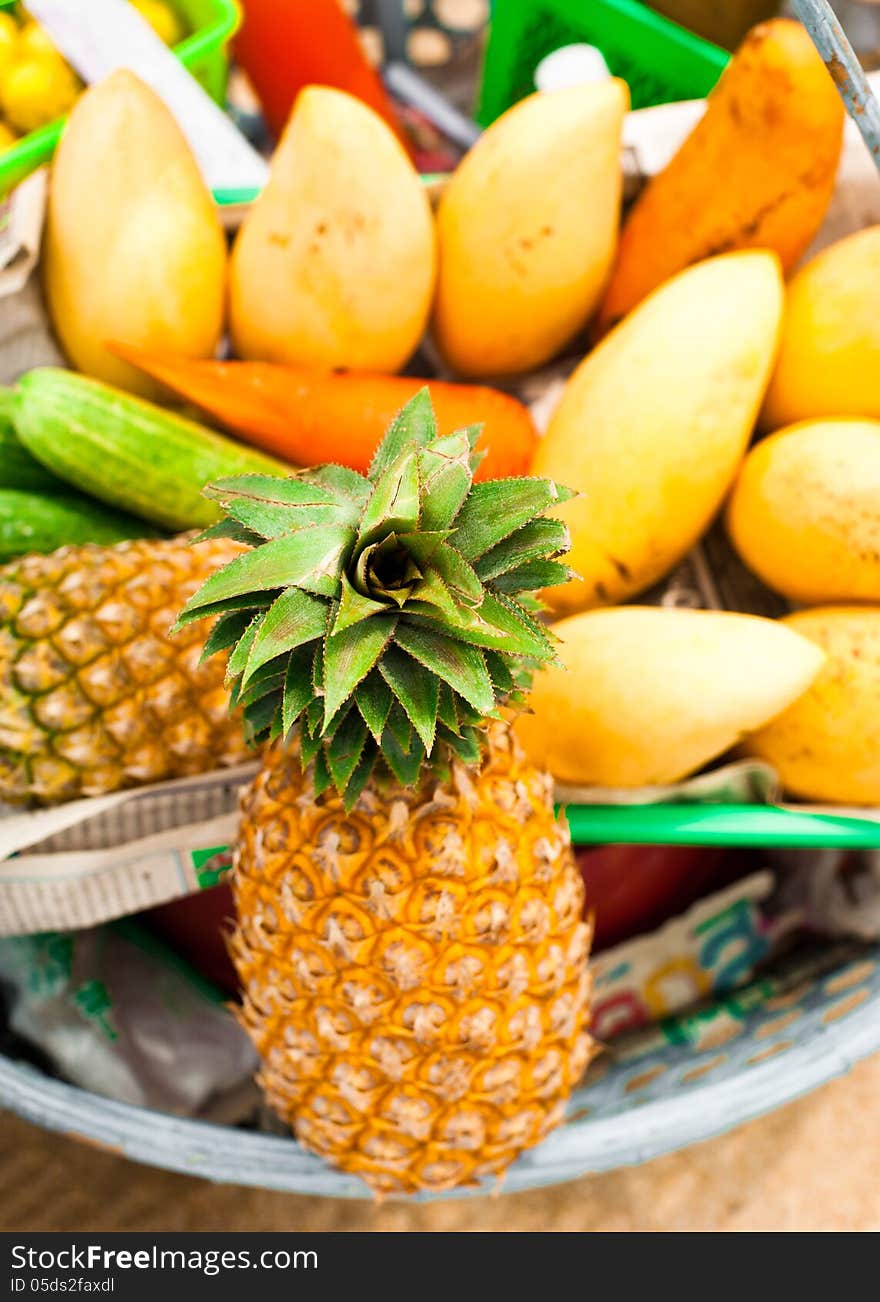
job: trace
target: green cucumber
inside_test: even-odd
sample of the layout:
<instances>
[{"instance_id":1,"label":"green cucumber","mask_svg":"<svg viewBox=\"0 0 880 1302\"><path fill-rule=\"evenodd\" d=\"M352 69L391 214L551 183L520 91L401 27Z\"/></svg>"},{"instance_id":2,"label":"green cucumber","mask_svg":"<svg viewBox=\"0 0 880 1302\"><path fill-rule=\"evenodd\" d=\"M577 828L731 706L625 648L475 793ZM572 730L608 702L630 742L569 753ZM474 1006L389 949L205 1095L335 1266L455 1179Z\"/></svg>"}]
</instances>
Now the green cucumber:
<instances>
[{"instance_id":1,"label":"green cucumber","mask_svg":"<svg viewBox=\"0 0 880 1302\"><path fill-rule=\"evenodd\" d=\"M60 368L37 368L19 379L12 411L15 430L24 447L50 471L85 493L173 531L212 525L222 516L219 507L201 495L204 486L221 478L244 473L290 474L289 466L192 421L98 381Z\"/></svg>"},{"instance_id":2,"label":"green cucumber","mask_svg":"<svg viewBox=\"0 0 880 1302\"><path fill-rule=\"evenodd\" d=\"M138 519L113 510L78 494L56 495L41 495L20 490L2 488L0 492L0 562L31 552L47 553L67 544L95 543L110 544L129 539L153 535L155 531Z\"/></svg>"},{"instance_id":3,"label":"green cucumber","mask_svg":"<svg viewBox=\"0 0 880 1302\"><path fill-rule=\"evenodd\" d=\"M15 397L13 390L0 388L0 488L12 488L36 491L63 491L63 484L26 450L16 436L12 420L12 407Z\"/></svg>"}]
</instances>

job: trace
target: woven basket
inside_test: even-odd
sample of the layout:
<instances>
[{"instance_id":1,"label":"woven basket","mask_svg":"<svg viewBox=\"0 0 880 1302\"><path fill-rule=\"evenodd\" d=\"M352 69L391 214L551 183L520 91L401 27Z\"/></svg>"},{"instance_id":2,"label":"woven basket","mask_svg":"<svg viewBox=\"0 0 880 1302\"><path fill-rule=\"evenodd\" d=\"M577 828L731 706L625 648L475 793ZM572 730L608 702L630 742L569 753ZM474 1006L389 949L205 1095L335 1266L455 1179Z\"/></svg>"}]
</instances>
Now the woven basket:
<instances>
[{"instance_id":1,"label":"woven basket","mask_svg":"<svg viewBox=\"0 0 880 1302\"><path fill-rule=\"evenodd\" d=\"M718 1016L719 1008L705 1013L710 1030L694 1044L666 1045L632 1063L605 1057L570 1101L566 1122L537 1148L522 1156L504 1176L503 1192L516 1192L570 1180L584 1174L642 1162L720 1133L788 1102L847 1071L858 1060L880 1049L880 946L874 955L844 964L832 974L773 999L743 1018ZM0 1103L35 1124L73 1136L143 1163L222 1182L330 1197L370 1198L369 1190L358 1180L333 1170L290 1138L249 1132L176 1117L104 1099L49 1078L34 1068L0 1058ZM488 1192L477 1188L443 1196L459 1197Z\"/></svg>"},{"instance_id":2,"label":"woven basket","mask_svg":"<svg viewBox=\"0 0 880 1302\"><path fill-rule=\"evenodd\" d=\"M880 944L872 947L835 946L798 968L790 966L744 991L730 993L625 1048L614 1046L601 1056L568 1106L565 1123L537 1148L522 1156L504 1177L503 1191L520 1191L644 1161L716 1135L790 1101L847 1071L854 1063L880 1049ZM0 1105L43 1127L77 1137L146 1164L218 1181L313 1195L362 1198L371 1196L362 1182L336 1172L289 1137L258 1133L177 1117L105 1099L51 1078L32 1066L0 1057ZM683 104L633 114L628 124L627 145L654 155L668 153L692 125L699 106ZM847 206L863 220L871 207L860 204L858 185L867 176L876 190L876 178L856 134L850 131L832 218L845 223ZM745 817L741 840L754 843ZM478 1188L443 1196L468 1196L488 1191ZM880 821L874 821L875 846L880 847ZM686 817L688 806L676 806Z\"/></svg>"}]
</instances>

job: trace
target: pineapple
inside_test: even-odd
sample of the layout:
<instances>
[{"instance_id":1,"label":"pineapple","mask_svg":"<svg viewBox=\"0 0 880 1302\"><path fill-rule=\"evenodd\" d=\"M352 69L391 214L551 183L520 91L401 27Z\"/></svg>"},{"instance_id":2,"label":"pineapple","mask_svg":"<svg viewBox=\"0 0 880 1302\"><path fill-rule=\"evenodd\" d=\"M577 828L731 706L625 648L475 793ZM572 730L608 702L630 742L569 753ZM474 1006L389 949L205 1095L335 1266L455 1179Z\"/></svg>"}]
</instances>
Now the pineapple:
<instances>
[{"instance_id":1,"label":"pineapple","mask_svg":"<svg viewBox=\"0 0 880 1302\"><path fill-rule=\"evenodd\" d=\"M536 667L556 659L550 635L538 621L532 590L568 580L566 527L542 514L569 494L545 479L473 482L475 429L438 438L426 390L403 409L378 450L368 477L330 465L283 480L257 474L225 480L207 490L228 516L208 534L250 544L251 549L209 579L181 612L180 627L216 616L205 652L229 651L228 675L253 737L270 742L261 771L245 795L232 882L239 922L230 946L243 988L241 1019L260 1055L267 1099L304 1145L366 1181L378 1195L447 1189L501 1174L518 1153L541 1140L557 1121L590 1056L588 951L590 934L566 825L555 818L550 777L527 764L507 723Z\"/></svg>"},{"instance_id":2,"label":"pineapple","mask_svg":"<svg viewBox=\"0 0 880 1302\"><path fill-rule=\"evenodd\" d=\"M186 536L177 539L131 541L112 546L82 545L62 548L49 555L28 555L0 567L0 801L50 803L191 774L242 761L248 757L240 720L230 716L221 662L199 665L203 639L196 628L172 642L167 635L182 602L216 569L242 551L240 544L221 539L196 545Z\"/></svg>"}]
</instances>

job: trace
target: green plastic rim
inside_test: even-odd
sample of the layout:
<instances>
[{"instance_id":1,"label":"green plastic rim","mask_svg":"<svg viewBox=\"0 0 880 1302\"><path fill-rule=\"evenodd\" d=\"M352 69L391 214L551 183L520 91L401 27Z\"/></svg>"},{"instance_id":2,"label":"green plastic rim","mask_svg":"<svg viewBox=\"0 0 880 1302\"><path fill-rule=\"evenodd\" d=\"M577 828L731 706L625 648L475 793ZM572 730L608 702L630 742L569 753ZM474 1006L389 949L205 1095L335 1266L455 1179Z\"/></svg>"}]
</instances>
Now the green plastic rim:
<instances>
[{"instance_id":1,"label":"green plastic rim","mask_svg":"<svg viewBox=\"0 0 880 1302\"><path fill-rule=\"evenodd\" d=\"M569 805L562 808L570 827L573 842L578 845L617 844L658 844L755 848L880 849L880 820L813 812L808 810L751 804L654 804L650 805Z\"/></svg>"}]
</instances>

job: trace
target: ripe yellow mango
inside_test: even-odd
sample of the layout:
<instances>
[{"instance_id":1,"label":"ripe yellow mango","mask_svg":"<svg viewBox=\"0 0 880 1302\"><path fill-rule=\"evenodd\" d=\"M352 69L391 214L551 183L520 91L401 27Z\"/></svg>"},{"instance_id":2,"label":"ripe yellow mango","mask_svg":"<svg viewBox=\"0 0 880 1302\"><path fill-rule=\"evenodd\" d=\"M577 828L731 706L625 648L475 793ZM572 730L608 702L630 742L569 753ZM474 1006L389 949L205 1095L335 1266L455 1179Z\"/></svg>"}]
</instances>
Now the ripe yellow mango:
<instances>
[{"instance_id":1,"label":"ripe yellow mango","mask_svg":"<svg viewBox=\"0 0 880 1302\"><path fill-rule=\"evenodd\" d=\"M145 396L154 397L159 387L140 371L108 352L107 342L118 341L195 358L213 356L223 327L226 269L226 244L215 206L179 126L156 94L128 70L118 70L86 92L73 107L52 166L43 260L45 297L54 328L71 364L87 374Z\"/></svg>"},{"instance_id":2,"label":"ripe yellow mango","mask_svg":"<svg viewBox=\"0 0 880 1302\"><path fill-rule=\"evenodd\" d=\"M438 212L440 264L433 323L436 342L447 361L459 374L476 377L516 373L543 364L588 321L608 277L616 248L621 188L620 146L623 117L629 104L626 83L611 80L533 95L518 103L488 128L457 169L441 200Z\"/></svg>"},{"instance_id":3,"label":"ripe yellow mango","mask_svg":"<svg viewBox=\"0 0 880 1302\"><path fill-rule=\"evenodd\" d=\"M880 226L872 226L827 247L789 281L779 355L761 419L763 427L774 430L801 420L849 415L880 418Z\"/></svg>"},{"instance_id":4,"label":"ripe yellow mango","mask_svg":"<svg viewBox=\"0 0 880 1302\"><path fill-rule=\"evenodd\" d=\"M726 518L728 534L744 561L764 582L794 602L813 605L837 602L880 602L880 421L846 420L803 422L764 439L747 455L728 504Z\"/></svg>"},{"instance_id":5,"label":"ripe yellow mango","mask_svg":"<svg viewBox=\"0 0 880 1302\"><path fill-rule=\"evenodd\" d=\"M301 92L273 159L270 180L243 223L234 246L231 269L230 320L234 348L239 357L321 367L394 372L405 363L421 338L429 313L436 268L436 240L430 205L418 176L393 132L372 109L348 94L328 87L310 86Z\"/></svg>"},{"instance_id":6,"label":"ripe yellow mango","mask_svg":"<svg viewBox=\"0 0 880 1302\"><path fill-rule=\"evenodd\" d=\"M782 281L777 256L765 251L747 251L708 260L686 270L651 295L603 340L573 373L536 453L532 469L580 492L559 511L570 527L572 542L569 563L580 577L545 594L553 608L564 613L625 600L661 578L697 542L719 507L744 455L775 356L783 301Z\"/></svg>"},{"instance_id":7,"label":"ripe yellow mango","mask_svg":"<svg viewBox=\"0 0 880 1302\"><path fill-rule=\"evenodd\" d=\"M706 112L664 169L648 181L630 211L622 229L617 259L596 323L603 333L655 288L684 268L712 254L748 248L774 249L787 272L799 261L820 227L833 194L842 141L845 115L840 96L804 26L788 18L758 24L746 37L708 98Z\"/></svg>"},{"instance_id":8,"label":"ripe yellow mango","mask_svg":"<svg viewBox=\"0 0 880 1302\"><path fill-rule=\"evenodd\" d=\"M579 614L554 624L562 666L538 672L527 703L534 713L521 715L514 727L530 758L564 784L627 787L675 782L698 769L785 709L810 686L825 658L814 644L776 621L746 615L671 608L631 606Z\"/></svg>"},{"instance_id":9,"label":"ripe yellow mango","mask_svg":"<svg viewBox=\"0 0 880 1302\"><path fill-rule=\"evenodd\" d=\"M746 738L744 752L768 762L777 770L784 788L793 795L814 801L880 805L880 608L831 606L796 612L782 621L790 630L811 641L827 655L825 664L809 691L765 727Z\"/></svg>"}]
</instances>

